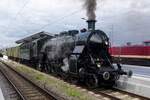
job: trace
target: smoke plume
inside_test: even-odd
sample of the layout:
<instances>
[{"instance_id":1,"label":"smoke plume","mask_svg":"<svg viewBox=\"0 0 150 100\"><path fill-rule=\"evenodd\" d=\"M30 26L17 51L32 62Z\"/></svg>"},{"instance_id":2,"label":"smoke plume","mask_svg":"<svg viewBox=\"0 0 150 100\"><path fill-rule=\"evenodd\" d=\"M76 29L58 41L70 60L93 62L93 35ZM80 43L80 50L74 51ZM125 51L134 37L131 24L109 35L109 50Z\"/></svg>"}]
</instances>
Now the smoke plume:
<instances>
[{"instance_id":1,"label":"smoke plume","mask_svg":"<svg viewBox=\"0 0 150 100\"><path fill-rule=\"evenodd\" d=\"M88 20L95 20L96 18L96 14L95 13L97 4L97 0L83 0L85 1L84 6L86 10L86 15L87 13Z\"/></svg>"}]
</instances>

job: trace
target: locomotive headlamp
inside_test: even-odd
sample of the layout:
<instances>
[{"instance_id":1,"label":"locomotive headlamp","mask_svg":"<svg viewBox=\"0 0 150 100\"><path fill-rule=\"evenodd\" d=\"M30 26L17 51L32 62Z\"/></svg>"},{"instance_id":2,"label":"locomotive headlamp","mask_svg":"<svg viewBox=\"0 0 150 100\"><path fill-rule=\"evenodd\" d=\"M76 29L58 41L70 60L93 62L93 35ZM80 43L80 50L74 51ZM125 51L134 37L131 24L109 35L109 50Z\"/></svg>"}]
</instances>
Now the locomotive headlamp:
<instances>
[{"instance_id":1,"label":"locomotive headlamp","mask_svg":"<svg viewBox=\"0 0 150 100\"><path fill-rule=\"evenodd\" d=\"M104 80L108 80L110 77L110 73L108 72L104 72L103 74L103 78Z\"/></svg>"},{"instance_id":2,"label":"locomotive headlamp","mask_svg":"<svg viewBox=\"0 0 150 100\"><path fill-rule=\"evenodd\" d=\"M96 66L100 68L102 66L100 64L96 64L98 65Z\"/></svg>"},{"instance_id":3,"label":"locomotive headlamp","mask_svg":"<svg viewBox=\"0 0 150 100\"><path fill-rule=\"evenodd\" d=\"M106 40L105 43L107 46L109 44Z\"/></svg>"}]
</instances>

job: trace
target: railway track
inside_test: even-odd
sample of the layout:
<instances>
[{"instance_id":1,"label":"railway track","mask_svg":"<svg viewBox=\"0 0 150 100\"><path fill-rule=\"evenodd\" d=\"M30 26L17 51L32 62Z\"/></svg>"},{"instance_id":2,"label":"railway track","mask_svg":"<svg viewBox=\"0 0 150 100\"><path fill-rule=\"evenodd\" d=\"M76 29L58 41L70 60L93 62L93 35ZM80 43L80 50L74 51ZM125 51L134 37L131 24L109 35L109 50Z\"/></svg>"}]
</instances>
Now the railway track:
<instances>
[{"instance_id":1,"label":"railway track","mask_svg":"<svg viewBox=\"0 0 150 100\"><path fill-rule=\"evenodd\" d=\"M68 81L63 80L66 82L70 84L71 85L75 86L80 89L84 91L88 91L86 92L93 94L93 96L95 96L99 98L101 100L150 100L150 98L139 95L132 93L117 89L118 88L104 88L100 87L95 89L90 89L85 86L82 84L74 85L76 84L71 83ZM61 80L62 80L61 78L57 77L58 78Z\"/></svg>"},{"instance_id":2,"label":"railway track","mask_svg":"<svg viewBox=\"0 0 150 100\"><path fill-rule=\"evenodd\" d=\"M60 97L42 88L41 88L35 84L33 83L29 80L14 70L6 64L5 63L0 61L0 70L1 72L10 83L16 91L18 94L20 99L18 100L62 100L64 99Z\"/></svg>"},{"instance_id":3,"label":"railway track","mask_svg":"<svg viewBox=\"0 0 150 100\"><path fill-rule=\"evenodd\" d=\"M98 98L100 98L100 100L105 100L106 99L106 100L150 100L149 98L143 97L144 96L136 95L137 94L129 93L130 92L122 91L122 90L119 90L114 88L111 89L109 88L109 89L108 88L89 89L86 87L81 85L76 85L76 87L79 87L82 90L82 89L85 90L86 88L87 92L91 92L93 95L98 96ZM32 95L31 95L32 98L32 95L35 95L36 98L39 98L40 97L40 99L39 100L49 100L50 99L50 100L53 100L54 99L56 100L56 98L52 98L52 99L51 98L48 98L48 99L43 99L41 98L43 96L43 94L45 95L45 93L42 93L42 96L41 96L41 94L38 95L35 95L35 93L33 92L31 90L33 89L29 89L30 90L29 92L27 91L27 94L31 93ZM0 66L4 66L1 68L0 69L2 69L4 72L5 70L11 70L13 73L16 73L16 71L13 70L6 64L3 62L3 63L0 63ZM6 74L9 73L9 71L7 72L7 71L5 72ZM75 84L69 83L70 85L74 85ZM24 88L23 89L26 89L26 87L25 86L23 86ZM56 77L59 78L60 80L63 80L60 78L59 77ZM59 98L58 100L62 100ZM21 78L23 78L19 75ZM27 90L28 90L28 87L27 87ZM27 100L30 100L30 99L27 99ZM68 81L66 81L68 83ZM34 99L37 100L37 99ZM18 73L17 73L18 74ZM13 75L13 74L12 75ZM16 76L15 76L16 77ZM18 77L18 76L17 76ZM25 79L26 80L26 79ZM65 80L64 80L65 81ZM21 83L22 83L22 82ZM24 84L24 83L23 84ZM31 91L31 92L30 91ZM33 93L33 94L32 93ZM30 96L29 96L30 97ZM34 96L33 96L34 97ZM36 97L37 96L37 97ZM46 97L47 98L47 97Z\"/></svg>"},{"instance_id":4,"label":"railway track","mask_svg":"<svg viewBox=\"0 0 150 100\"><path fill-rule=\"evenodd\" d=\"M84 91L88 91L87 92L92 94L99 98L101 99L99 100L104 100L102 99L107 100L150 100L150 98L139 95L125 91L115 88L110 88L106 87L106 88L101 87L94 89L87 88L84 84L80 84L74 85L76 84L69 82L71 81L63 80L62 78L55 76L53 76L59 78L61 80L65 81L65 82L70 84L71 85L75 86L80 89Z\"/></svg>"},{"instance_id":5,"label":"railway track","mask_svg":"<svg viewBox=\"0 0 150 100\"><path fill-rule=\"evenodd\" d=\"M7 100L20 100L20 98L18 94L12 86L1 72L0 73L0 86L3 93L4 98Z\"/></svg>"},{"instance_id":6,"label":"railway track","mask_svg":"<svg viewBox=\"0 0 150 100\"><path fill-rule=\"evenodd\" d=\"M100 88L100 89L91 90L96 94L100 94L110 98L113 100L150 100L150 98L145 97L135 94L120 90L119 90L115 88L110 89L102 88L104 89Z\"/></svg>"}]
</instances>

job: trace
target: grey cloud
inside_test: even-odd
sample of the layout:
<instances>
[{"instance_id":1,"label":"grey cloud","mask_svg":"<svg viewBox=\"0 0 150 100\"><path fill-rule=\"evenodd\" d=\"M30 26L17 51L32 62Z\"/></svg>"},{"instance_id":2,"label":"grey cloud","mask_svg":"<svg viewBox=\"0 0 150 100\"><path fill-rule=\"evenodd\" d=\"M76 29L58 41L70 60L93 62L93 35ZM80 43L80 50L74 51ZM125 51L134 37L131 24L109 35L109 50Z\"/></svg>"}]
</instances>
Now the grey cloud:
<instances>
[{"instance_id":1,"label":"grey cloud","mask_svg":"<svg viewBox=\"0 0 150 100\"><path fill-rule=\"evenodd\" d=\"M81 20L81 18L86 16L86 11L82 8L83 2L82 0L57 0L53 1L49 0L43 0L46 1L40 0L30 0L24 9L20 10L24 4L24 3L28 1L29 0L7 0L11 2L7 2L6 0L2 0L2 2L0 5L0 14L1 12L0 19L0 37L5 39L0 39L0 45L2 45L2 43L6 43L6 45L15 45L11 42L24 37L35 32L42 31L47 31L51 33L58 33L58 32L70 29L74 29L75 28L80 29L84 27L88 27L85 21ZM125 44L125 43L129 41L134 42L142 42L142 41L150 39L150 31L149 27L150 25L149 21L150 15L150 1L148 0L98 0L97 9L96 14L97 18L96 28L104 30L109 36L115 45ZM67 15L77 10L80 10L70 15ZM15 16L19 10L20 11L19 15ZM112 32L112 26L114 27L113 30L113 35ZM64 19L63 16L67 16ZM45 27L41 29L44 25Z\"/></svg>"}]
</instances>

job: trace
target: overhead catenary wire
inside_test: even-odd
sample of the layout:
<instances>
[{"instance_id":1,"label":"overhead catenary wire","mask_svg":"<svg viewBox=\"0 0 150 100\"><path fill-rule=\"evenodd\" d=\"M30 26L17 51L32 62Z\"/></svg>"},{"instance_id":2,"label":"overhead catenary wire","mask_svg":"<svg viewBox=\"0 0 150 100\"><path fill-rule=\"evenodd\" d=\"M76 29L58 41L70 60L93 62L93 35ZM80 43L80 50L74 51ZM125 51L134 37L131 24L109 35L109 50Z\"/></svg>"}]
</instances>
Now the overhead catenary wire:
<instances>
[{"instance_id":1,"label":"overhead catenary wire","mask_svg":"<svg viewBox=\"0 0 150 100\"><path fill-rule=\"evenodd\" d=\"M22 11L23 11L28 4L30 0L27 0L20 9L17 13L14 19L16 19L18 15L20 15Z\"/></svg>"},{"instance_id":2,"label":"overhead catenary wire","mask_svg":"<svg viewBox=\"0 0 150 100\"><path fill-rule=\"evenodd\" d=\"M20 8L20 10L16 13L14 18L12 18L14 19L10 21L7 27L9 28L9 27L12 23L12 22L16 20L18 15L22 14L21 13L25 8L29 2L31 0L26 0L28 1L24 2L23 6ZM5 31L8 32L8 31L9 30ZM25 32L27 32L26 30Z\"/></svg>"},{"instance_id":3,"label":"overhead catenary wire","mask_svg":"<svg viewBox=\"0 0 150 100\"><path fill-rule=\"evenodd\" d=\"M14 22L17 18L17 16L21 14L21 13L26 7L30 0L26 0L26 2L24 2L22 7L21 7L19 11L17 11L17 12L14 16L13 20L10 20L8 23L8 25L3 27L4 28L6 28L4 32L2 33L7 33L11 30L9 29L11 24L12 27L12 22ZM23 32L24 30L27 34L28 32L23 29ZM17 29L15 28L10 28L13 29ZM8 47L10 46L6 46L4 47ZM22 29L22 28L21 27L21 29Z\"/></svg>"},{"instance_id":4,"label":"overhead catenary wire","mask_svg":"<svg viewBox=\"0 0 150 100\"><path fill-rule=\"evenodd\" d=\"M43 27L39 28L35 31L31 33L30 34L29 36L35 33L39 32L43 29L48 26L51 26L58 23L59 22L63 21L64 19L74 15L75 14L76 14L82 10L83 9L79 9L77 10L76 10L66 15L59 18L55 20L54 21L42 26ZM53 23L55 24L52 24ZM28 33L29 33L29 32L28 31Z\"/></svg>"},{"instance_id":5,"label":"overhead catenary wire","mask_svg":"<svg viewBox=\"0 0 150 100\"><path fill-rule=\"evenodd\" d=\"M66 18L67 18L74 15L75 14L79 13L82 9L77 9L79 10L76 10L64 16L57 19L52 22L42 26L42 27L37 29L35 32L38 32L45 28L49 26L51 26L58 23L59 22L60 22ZM53 23L55 24L52 24Z\"/></svg>"}]
</instances>

